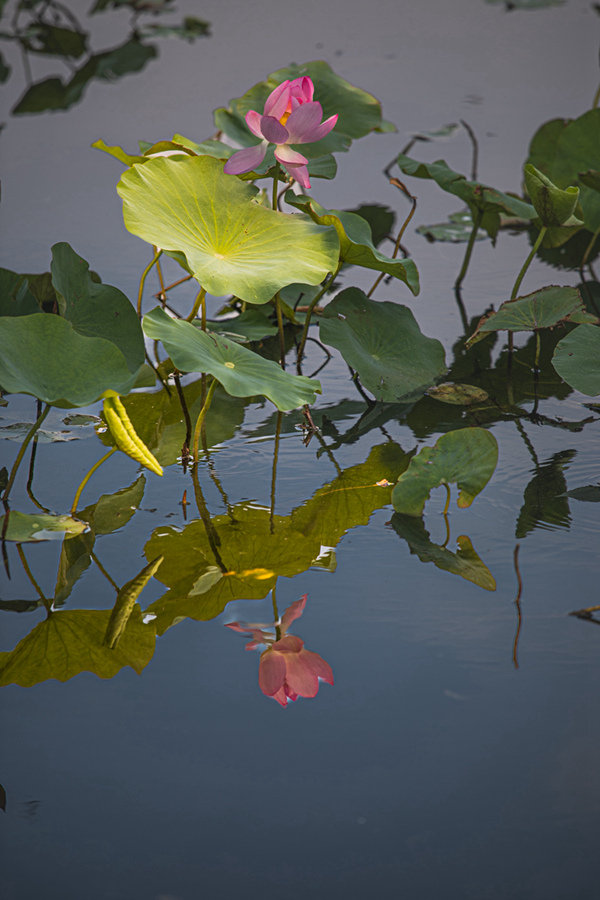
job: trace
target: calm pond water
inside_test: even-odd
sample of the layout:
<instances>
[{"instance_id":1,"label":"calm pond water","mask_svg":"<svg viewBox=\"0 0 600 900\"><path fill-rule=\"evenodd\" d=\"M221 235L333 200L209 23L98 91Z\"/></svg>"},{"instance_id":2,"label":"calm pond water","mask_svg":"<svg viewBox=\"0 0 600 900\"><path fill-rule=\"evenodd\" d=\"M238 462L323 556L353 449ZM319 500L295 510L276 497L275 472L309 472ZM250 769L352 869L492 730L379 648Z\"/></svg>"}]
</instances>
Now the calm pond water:
<instances>
[{"instance_id":1,"label":"calm pond water","mask_svg":"<svg viewBox=\"0 0 600 900\"><path fill-rule=\"evenodd\" d=\"M105 628L116 591L159 554L166 561L144 590L130 653L142 675L120 661L106 679L85 670L63 683L48 677L28 689L11 683L1 690L3 739L0 776L8 801L0 821L3 895L8 900L195 900L200 897L410 897L419 900L589 900L597 895L596 848L600 793L598 692L600 631L568 612L598 604L600 506L564 493L599 481L598 422L584 405L589 399L565 386L547 363L541 372L539 418L468 412L426 397L410 408L391 404L368 410L338 355L319 374L324 392L312 413L321 433L303 447L299 411L279 418L271 404L216 397L208 427L211 449L199 466L199 492L177 463L182 434L177 405L134 397L169 464L161 480L118 453L88 483L79 508L95 505L95 535L21 546L26 562L44 595L62 600L64 654L94 653L68 644L77 629ZM143 72L113 83L95 82L70 112L14 117L9 112L23 88L18 71L4 87L2 265L17 272L47 271L53 242L68 241L103 277L134 299L149 249L125 231L117 193L118 162L88 148L98 138L135 152L137 139L154 140L179 131L199 141L212 135L212 110L292 60L326 59L342 77L375 94L399 133L369 136L341 157L335 182L317 182L313 194L327 207L388 204L402 220L409 207L380 173L414 133L465 119L479 138L479 179L500 189L519 191L530 137L549 118L578 116L590 107L598 82L599 19L588 3L570 0L560 8L514 11L481 0L337 2L179 3L177 20L190 13L211 21L213 37L193 43L162 39L159 56ZM419 208L403 240L421 271L421 294L415 300L401 283L381 284L375 297L410 305L424 333L443 342L451 379L481 385L502 405L506 397L504 343L465 356L455 345L464 332L452 289L465 244L427 243L414 226L444 221L461 204L429 182L410 180ZM461 426L490 427L501 451L491 483L467 510L450 507L448 541L442 491L434 491L422 522L394 515L383 479L394 481L410 452ZM289 629L332 667L335 684L321 683L317 697L281 707L258 688L258 652L244 652L250 638L223 626L238 621L269 624L306 594L304 613ZM93 426L64 425L66 411L53 409L42 427L78 440L38 444L31 492L43 508L64 514L84 473L106 451ZM462 295L469 320L505 300L530 246L527 235L501 231L495 249L487 239L477 243ZM9 544L10 581L2 571L2 651L10 651L46 617L14 544ZM416 145L414 156L470 171L472 145L463 129L447 141ZM525 413L533 409L533 340L517 340L516 399ZM108 12L93 21L94 46L103 49L126 39L127 16ZM525 291L551 283L578 285L579 272L554 268L537 259L526 276ZM0 426L36 420L35 399L11 395ZM28 456L10 497L13 509L34 512L27 488ZM372 276L349 268L341 284L370 288ZM2 466L12 467L20 444L1 440ZM215 580L215 552L240 578ZM314 342L303 370L310 375L324 360ZM52 60L38 59L36 78L57 71ZM188 308L186 289L173 300ZM150 620L160 636L147 641ZM83 18L89 4L72 4Z\"/></svg>"}]
</instances>

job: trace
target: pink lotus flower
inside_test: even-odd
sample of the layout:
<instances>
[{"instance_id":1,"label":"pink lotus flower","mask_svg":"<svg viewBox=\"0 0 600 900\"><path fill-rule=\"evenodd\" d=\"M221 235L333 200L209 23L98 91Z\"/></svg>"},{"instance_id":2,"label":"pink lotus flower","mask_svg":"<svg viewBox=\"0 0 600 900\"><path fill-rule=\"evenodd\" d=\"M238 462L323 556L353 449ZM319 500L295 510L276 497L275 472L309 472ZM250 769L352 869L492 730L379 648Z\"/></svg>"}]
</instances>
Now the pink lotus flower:
<instances>
[{"instance_id":1,"label":"pink lotus flower","mask_svg":"<svg viewBox=\"0 0 600 900\"><path fill-rule=\"evenodd\" d=\"M260 144L238 151L225 164L224 171L229 174L243 174L257 168L264 160L269 142L275 144L275 157L292 177L305 189L310 188L307 165L308 161L303 155L291 148L290 144L314 143L325 137L335 126L338 116L334 115L321 123L322 109L320 102L313 101L314 87L312 80L307 76L287 81L276 87L266 100L263 115L251 109L246 115L246 122L251 132L262 140Z\"/></svg>"},{"instance_id":2,"label":"pink lotus flower","mask_svg":"<svg viewBox=\"0 0 600 900\"><path fill-rule=\"evenodd\" d=\"M300 696L311 698L317 695L320 679L333 685L333 674L330 666L321 656L304 648L304 642L297 636L287 634L287 630L295 619L302 615L308 596L304 594L301 599L293 603L284 614L279 623L275 623L275 633L264 631L262 625L257 624L234 622L226 626L237 632L252 633L252 639L246 646L247 651L264 644L270 645L261 655L259 667L259 686L264 694L273 698L285 708L289 700L294 701Z\"/></svg>"}]
</instances>

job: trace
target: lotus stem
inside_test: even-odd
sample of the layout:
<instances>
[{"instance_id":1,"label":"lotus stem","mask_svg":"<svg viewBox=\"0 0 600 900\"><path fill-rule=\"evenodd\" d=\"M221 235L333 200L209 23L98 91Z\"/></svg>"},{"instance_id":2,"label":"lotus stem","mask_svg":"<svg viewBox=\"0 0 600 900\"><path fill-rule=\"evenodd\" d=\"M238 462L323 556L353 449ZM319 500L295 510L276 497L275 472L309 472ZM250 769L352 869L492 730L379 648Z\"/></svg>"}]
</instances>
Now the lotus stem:
<instances>
[{"instance_id":1,"label":"lotus stem","mask_svg":"<svg viewBox=\"0 0 600 900\"><path fill-rule=\"evenodd\" d=\"M583 279L583 270L590 255L594 245L600 233L600 226L594 233L583 255L580 267L580 272Z\"/></svg>"},{"instance_id":2,"label":"lotus stem","mask_svg":"<svg viewBox=\"0 0 600 900\"><path fill-rule=\"evenodd\" d=\"M197 315L199 309L202 307L201 320L202 330L206 332L206 305L205 303L206 291L202 286L196 298L191 312L185 320L191 323Z\"/></svg>"},{"instance_id":3,"label":"lotus stem","mask_svg":"<svg viewBox=\"0 0 600 900\"><path fill-rule=\"evenodd\" d=\"M523 588L518 559L519 553L520 545L516 544L514 552L514 566L517 579L518 588L516 597L514 602L516 606L518 619L517 628L513 644L513 651L512 656L514 667L518 670L518 645L522 622L522 616L520 602Z\"/></svg>"},{"instance_id":4,"label":"lotus stem","mask_svg":"<svg viewBox=\"0 0 600 900\"><path fill-rule=\"evenodd\" d=\"M280 439L281 427L283 416L282 412L278 410L277 420L272 471L271 491L270 524L270 531L272 535L274 532L274 522L276 487L276 478Z\"/></svg>"},{"instance_id":5,"label":"lotus stem","mask_svg":"<svg viewBox=\"0 0 600 900\"><path fill-rule=\"evenodd\" d=\"M455 289L460 288L467 272L477 234L483 218L483 210L478 209L473 225L472 231L470 235L461 269L454 285Z\"/></svg>"},{"instance_id":6,"label":"lotus stem","mask_svg":"<svg viewBox=\"0 0 600 900\"><path fill-rule=\"evenodd\" d=\"M215 389L218 382L214 377L197 420L194 433L193 450L193 459L194 463L198 463L198 455L200 435L201 431L207 412L210 407Z\"/></svg>"},{"instance_id":7,"label":"lotus stem","mask_svg":"<svg viewBox=\"0 0 600 900\"><path fill-rule=\"evenodd\" d=\"M451 494L450 487L447 483L443 483L447 493L445 506L443 512L444 517L447 517L451 498ZM448 526L447 519L446 520L447 527Z\"/></svg>"},{"instance_id":8,"label":"lotus stem","mask_svg":"<svg viewBox=\"0 0 600 900\"><path fill-rule=\"evenodd\" d=\"M162 250L158 250L149 264L144 270L141 277L138 293L137 310L138 317L141 319L142 315L142 302L143 292L147 275L158 260L162 254Z\"/></svg>"},{"instance_id":9,"label":"lotus stem","mask_svg":"<svg viewBox=\"0 0 600 900\"><path fill-rule=\"evenodd\" d=\"M272 210L277 211L278 209L278 186L280 170L280 163L277 161L275 166L275 170L273 178Z\"/></svg>"},{"instance_id":10,"label":"lotus stem","mask_svg":"<svg viewBox=\"0 0 600 900\"><path fill-rule=\"evenodd\" d=\"M286 354L284 328L281 307L281 302L279 292L275 296L275 305L277 317L280 352L280 364L282 369L285 370L285 358Z\"/></svg>"},{"instance_id":11,"label":"lotus stem","mask_svg":"<svg viewBox=\"0 0 600 900\"><path fill-rule=\"evenodd\" d=\"M45 596L33 575L30 568L23 549L21 543L17 543L17 551L26 574L41 600L48 614L50 611L50 604L48 600Z\"/></svg>"},{"instance_id":12,"label":"lotus stem","mask_svg":"<svg viewBox=\"0 0 600 900\"><path fill-rule=\"evenodd\" d=\"M18 470L30 441L45 419L49 412L51 407L47 404L27 434L22 444L10 474L8 482L3 494L3 499L6 504L11 490Z\"/></svg>"},{"instance_id":13,"label":"lotus stem","mask_svg":"<svg viewBox=\"0 0 600 900\"><path fill-rule=\"evenodd\" d=\"M524 264L517 277L511 295L511 300L516 299L520 286L528 268L543 240L547 231L547 226L543 226L540 231L538 236Z\"/></svg>"},{"instance_id":14,"label":"lotus stem","mask_svg":"<svg viewBox=\"0 0 600 900\"><path fill-rule=\"evenodd\" d=\"M75 516L80 497L87 483L95 472L117 449L116 447L112 447L102 458L95 463L83 478L76 492L70 512L71 516Z\"/></svg>"},{"instance_id":15,"label":"lotus stem","mask_svg":"<svg viewBox=\"0 0 600 900\"><path fill-rule=\"evenodd\" d=\"M315 297L311 302L308 307L300 343L297 352L297 372L301 375L301 365L305 347L307 340L310 323L313 312L319 301L332 286L341 268L342 261L340 260L336 269L330 276L319 293Z\"/></svg>"},{"instance_id":16,"label":"lotus stem","mask_svg":"<svg viewBox=\"0 0 600 900\"><path fill-rule=\"evenodd\" d=\"M402 238L405 232L407 227L415 212L417 204L417 199L409 192L404 184L398 178L391 178L390 183L398 188L410 198L412 205L411 209L399 231L391 258L395 259L399 252ZM386 273L381 272L367 295L370 298Z\"/></svg>"}]
</instances>

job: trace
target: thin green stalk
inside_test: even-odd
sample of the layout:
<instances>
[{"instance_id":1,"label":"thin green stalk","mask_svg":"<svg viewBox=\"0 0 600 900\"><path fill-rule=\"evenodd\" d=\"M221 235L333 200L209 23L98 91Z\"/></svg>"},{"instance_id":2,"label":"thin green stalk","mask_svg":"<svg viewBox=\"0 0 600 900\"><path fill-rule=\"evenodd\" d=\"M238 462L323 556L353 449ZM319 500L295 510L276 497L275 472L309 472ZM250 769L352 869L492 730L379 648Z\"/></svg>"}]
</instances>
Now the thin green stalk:
<instances>
[{"instance_id":1,"label":"thin green stalk","mask_svg":"<svg viewBox=\"0 0 600 900\"><path fill-rule=\"evenodd\" d=\"M137 313L140 320L142 316L142 302L143 292L147 275L158 260L162 254L162 250L157 251L152 260L144 270L141 276L137 304Z\"/></svg>"},{"instance_id":2,"label":"thin green stalk","mask_svg":"<svg viewBox=\"0 0 600 900\"><path fill-rule=\"evenodd\" d=\"M192 454L194 463L197 463L198 459L199 442L201 430L206 415L211 404L212 399L217 383L217 379L213 378L204 403L197 420L194 433L193 448Z\"/></svg>"},{"instance_id":3,"label":"thin green stalk","mask_svg":"<svg viewBox=\"0 0 600 900\"><path fill-rule=\"evenodd\" d=\"M275 438L274 453L272 470L270 519L270 532L274 534L275 495L276 489L276 478L280 439L281 428L283 416L282 412L278 410Z\"/></svg>"},{"instance_id":4,"label":"thin green stalk","mask_svg":"<svg viewBox=\"0 0 600 900\"><path fill-rule=\"evenodd\" d=\"M540 231L538 236L524 264L518 275L511 294L511 300L516 299L520 286L528 268L543 240L547 231L547 226L543 226Z\"/></svg>"},{"instance_id":5,"label":"thin green stalk","mask_svg":"<svg viewBox=\"0 0 600 900\"><path fill-rule=\"evenodd\" d=\"M76 492L70 512L71 516L74 516L76 512L80 497L88 481L95 472L112 454L116 452L117 447L113 447L99 460L95 463L84 477L79 486Z\"/></svg>"},{"instance_id":6,"label":"thin green stalk","mask_svg":"<svg viewBox=\"0 0 600 900\"><path fill-rule=\"evenodd\" d=\"M454 286L457 290L460 287L466 275L477 234L483 218L483 210L478 209L473 225L473 228L469 238L462 266Z\"/></svg>"},{"instance_id":7,"label":"thin green stalk","mask_svg":"<svg viewBox=\"0 0 600 900\"><path fill-rule=\"evenodd\" d=\"M309 329L311 318L314 310L320 300L333 284L342 266L342 261L340 260L336 269L325 283L321 290L310 303L307 311L303 330L297 354L297 372L301 375L301 365Z\"/></svg>"},{"instance_id":8,"label":"thin green stalk","mask_svg":"<svg viewBox=\"0 0 600 900\"><path fill-rule=\"evenodd\" d=\"M272 199L272 209L276 211L278 210L278 186L280 170L280 163L276 162L274 177Z\"/></svg>"},{"instance_id":9,"label":"thin green stalk","mask_svg":"<svg viewBox=\"0 0 600 900\"><path fill-rule=\"evenodd\" d=\"M281 302L279 292L275 296L275 305L277 317L279 338L280 354L280 364L282 369L285 370L285 358L286 354L284 329L282 312L281 307Z\"/></svg>"},{"instance_id":10,"label":"thin green stalk","mask_svg":"<svg viewBox=\"0 0 600 900\"><path fill-rule=\"evenodd\" d=\"M41 600L46 609L47 613L49 613L51 604L45 596L34 577L31 571L24 553L21 543L17 543L17 551L26 574Z\"/></svg>"},{"instance_id":11,"label":"thin green stalk","mask_svg":"<svg viewBox=\"0 0 600 900\"><path fill-rule=\"evenodd\" d=\"M276 581L272 589L272 599L273 613L275 626L276 640L281 640L281 627L277 624L280 620L277 604L276 595Z\"/></svg>"},{"instance_id":12,"label":"thin green stalk","mask_svg":"<svg viewBox=\"0 0 600 900\"><path fill-rule=\"evenodd\" d=\"M580 271L583 278L583 270L590 255L594 245L600 233L600 226L594 233L583 255L580 267Z\"/></svg>"},{"instance_id":13,"label":"thin green stalk","mask_svg":"<svg viewBox=\"0 0 600 900\"><path fill-rule=\"evenodd\" d=\"M399 231L391 258L395 259L399 252L403 235L416 210L417 203L417 199L409 193L404 184L395 177L389 180L391 184L397 187L410 198L412 205L409 213ZM382 272L378 277L373 285L367 295L370 298L386 273Z\"/></svg>"},{"instance_id":14,"label":"thin green stalk","mask_svg":"<svg viewBox=\"0 0 600 900\"><path fill-rule=\"evenodd\" d=\"M47 404L45 408L39 416L27 434L22 444L10 474L8 482L3 494L3 499L6 504L18 470L30 441L45 419L49 412L51 407Z\"/></svg>"},{"instance_id":15,"label":"thin green stalk","mask_svg":"<svg viewBox=\"0 0 600 900\"><path fill-rule=\"evenodd\" d=\"M212 521L202 493L198 475L198 467L196 466L191 469L191 474L198 511L206 532L208 541L215 560L216 564L223 573L229 572L228 568L223 561L220 554L219 549L221 543L219 535Z\"/></svg>"},{"instance_id":16,"label":"thin green stalk","mask_svg":"<svg viewBox=\"0 0 600 900\"><path fill-rule=\"evenodd\" d=\"M206 332L206 305L205 303L206 291L202 286L196 298L191 312L185 321L192 322L197 315L198 311L202 306L201 324L202 322L202 330Z\"/></svg>"}]
</instances>

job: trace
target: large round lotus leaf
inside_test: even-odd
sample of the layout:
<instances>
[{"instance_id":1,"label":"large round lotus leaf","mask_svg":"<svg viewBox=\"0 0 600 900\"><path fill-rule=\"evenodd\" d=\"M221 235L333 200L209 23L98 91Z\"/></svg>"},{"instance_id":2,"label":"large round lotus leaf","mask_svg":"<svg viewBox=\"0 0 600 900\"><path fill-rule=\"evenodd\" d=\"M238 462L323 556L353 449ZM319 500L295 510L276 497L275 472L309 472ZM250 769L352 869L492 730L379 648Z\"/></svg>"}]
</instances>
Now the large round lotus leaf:
<instances>
[{"instance_id":1,"label":"large round lotus leaf","mask_svg":"<svg viewBox=\"0 0 600 900\"><path fill-rule=\"evenodd\" d=\"M600 394L600 330L597 326L584 324L578 327L558 343L552 361L555 370L565 382L578 391L589 396L595 396Z\"/></svg>"},{"instance_id":2,"label":"large round lotus leaf","mask_svg":"<svg viewBox=\"0 0 600 900\"><path fill-rule=\"evenodd\" d=\"M289 410L315 401L316 393L321 393L321 386L317 380L302 376L296 376L284 371L274 362L263 358L232 340L227 340L216 334L205 333L185 321L172 319L158 306L144 317L143 325L146 335L152 339L161 341L176 367L183 372L203 372L214 376L231 396L242 397L264 395L281 410Z\"/></svg>"},{"instance_id":3,"label":"large round lotus leaf","mask_svg":"<svg viewBox=\"0 0 600 900\"><path fill-rule=\"evenodd\" d=\"M580 186L580 202L586 228L594 233L600 226L600 194L580 179L581 173L600 169L600 109L596 108L588 111L575 120L555 119L546 123L537 131L532 140L527 161L546 175L558 187L564 189L570 186Z\"/></svg>"},{"instance_id":4,"label":"large round lotus leaf","mask_svg":"<svg viewBox=\"0 0 600 900\"><path fill-rule=\"evenodd\" d=\"M598 321L596 317L586 312L578 289L571 287L548 286L532 293L503 303L496 312L492 312L481 320L476 330L467 342L468 346L480 339L485 333L503 330L514 332L535 330L554 327L561 322L587 323L592 324Z\"/></svg>"},{"instance_id":5,"label":"large round lotus leaf","mask_svg":"<svg viewBox=\"0 0 600 900\"><path fill-rule=\"evenodd\" d=\"M112 341L96 337L85 337L75 331L71 323L59 316L40 313L26 316L0 318L0 384L6 392L30 394L51 405L67 408L86 406L96 401L109 388L120 394L127 394L136 382L137 372L131 372L122 353Z\"/></svg>"},{"instance_id":6,"label":"large round lotus leaf","mask_svg":"<svg viewBox=\"0 0 600 900\"><path fill-rule=\"evenodd\" d=\"M206 156L181 159L157 158L128 170L121 176L118 191L124 202L124 219L128 231L165 250L184 252L191 271L204 288L213 295L233 294L243 300L258 304L267 302L284 286L294 282L316 285L338 266L339 243L335 229L320 227L304 216L291 216L268 209L254 202L257 190L233 176L224 175L222 161Z\"/></svg>"},{"instance_id":7,"label":"large round lotus leaf","mask_svg":"<svg viewBox=\"0 0 600 900\"><path fill-rule=\"evenodd\" d=\"M144 624L141 608L136 604L120 641L114 649L108 648L104 640L112 610L79 610L53 611L46 620L40 623L10 652L0 653L0 686L16 683L26 688L52 678L64 682L84 671L92 672L101 678L111 678L125 666L131 666L139 675L152 658L156 642L156 633L152 624Z\"/></svg>"},{"instance_id":8,"label":"large round lotus leaf","mask_svg":"<svg viewBox=\"0 0 600 900\"><path fill-rule=\"evenodd\" d=\"M312 198L305 196L297 196L290 190L286 195L286 202L307 213L317 224L335 227L340 241L340 257L347 265L357 265L390 275L404 282L415 296L419 293L419 277L417 267L411 259L392 259L379 252L374 245L370 225L361 216L351 212L325 209Z\"/></svg>"},{"instance_id":9,"label":"large round lotus leaf","mask_svg":"<svg viewBox=\"0 0 600 900\"><path fill-rule=\"evenodd\" d=\"M446 371L444 348L438 340L424 337L411 311L406 307L389 302L378 302L371 300L358 288L348 288L337 295L325 309L320 322L320 337L323 342L337 348L350 366L358 372L362 383L379 401L391 402L419 397Z\"/></svg>"},{"instance_id":10,"label":"large round lotus leaf","mask_svg":"<svg viewBox=\"0 0 600 900\"><path fill-rule=\"evenodd\" d=\"M481 428L466 428L446 433L440 437L433 448L425 447L411 461L408 468L400 477L392 493L392 502L396 512L412 516L421 516L432 489L444 484L456 483L460 491L457 503L460 509L468 507L489 481L496 467L498 458L498 445L493 433Z\"/></svg>"}]
</instances>

